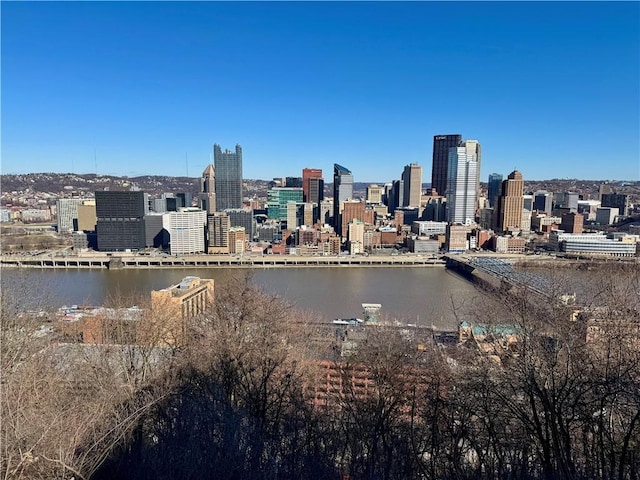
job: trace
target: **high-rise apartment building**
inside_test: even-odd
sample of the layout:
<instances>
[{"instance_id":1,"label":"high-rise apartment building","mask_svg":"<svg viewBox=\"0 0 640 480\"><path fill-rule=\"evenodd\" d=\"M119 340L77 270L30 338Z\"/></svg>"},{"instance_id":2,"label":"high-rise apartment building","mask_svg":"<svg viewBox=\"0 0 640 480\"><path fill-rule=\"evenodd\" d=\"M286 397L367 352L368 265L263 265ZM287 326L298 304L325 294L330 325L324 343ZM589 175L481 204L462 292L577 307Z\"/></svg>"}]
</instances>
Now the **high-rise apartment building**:
<instances>
[{"instance_id":1,"label":"high-rise apartment building","mask_svg":"<svg viewBox=\"0 0 640 480\"><path fill-rule=\"evenodd\" d=\"M97 246L100 251L112 251L137 250L145 247L145 230L144 226L145 204L145 194L141 191L95 191L96 210Z\"/></svg>"},{"instance_id":2,"label":"high-rise apartment building","mask_svg":"<svg viewBox=\"0 0 640 480\"><path fill-rule=\"evenodd\" d=\"M432 174L431 187L436 189L439 195L444 195L448 187L448 176L449 150L460 145L463 137L459 134L451 134L447 135L434 135L432 163Z\"/></svg>"},{"instance_id":3,"label":"high-rise apartment building","mask_svg":"<svg viewBox=\"0 0 640 480\"><path fill-rule=\"evenodd\" d=\"M503 176L497 173L493 173L489 175L488 182L488 198L489 204L491 208L495 208L497 200L497 198L500 194L501 185L503 180Z\"/></svg>"},{"instance_id":4,"label":"high-rise apartment building","mask_svg":"<svg viewBox=\"0 0 640 480\"><path fill-rule=\"evenodd\" d=\"M201 179L200 207L209 214L211 214L217 211L215 187L215 170L213 165L209 164L203 172Z\"/></svg>"},{"instance_id":5,"label":"high-rise apartment building","mask_svg":"<svg viewBox=\"0 0 640 480\"><path fill-rule=\"evenodd\" d=\"M413 163L405 166L401 177L404 184L403 186L404 190L402 207L420 207L420 204L422 192L422 168L419 164Z\"/></svg>"},{"instance_id":6,"label":"high-rise apartment building","mask_svg":"<svg viewBox=\"0 0 640 480\"><path fill-rule=\"evenodd\" d=\"M311 168L304 168L302 172L303 201L309 203L314 203L319 204L324 197L323 191L324 189L324 183L321 169Z\"/></svg>"},{"instance_id":7,"label":"high-rise apartment building","mask_svg":"<svg viewBox=\"0 0 640 480\"><path fill-rule=\"evenodd\" d=\"M479 143L475 140L465 140L460 146L449 149L448 170L447 177L448 185L446 190L447 204L447 222L468 224L474 222L478 191L479 177L479 163L478 159L480 148Z\"/></svg>"},{"instance_id":8,"label":"high-rise apartment building","mask_svg":"<svg viewBox=\"0 0 640 480\"><path fill-rule=\"evenodd\" d=\"M503 232L521 230L524 205L524 199L523 195L524 189L524 183L522 175L519 171L513 171L508 175L507 179L502 182L501 194L498 198L495 212L496 218L496 230Z\"/></svg>"},{"instance_id":9,"label":"high-rise apartment building","mask_svg":"<svg viewBox=\"0 0 640 480\"><path fill-rule=\"evenodd\" d=\"M340 165L334 163L333 202L333 206L334 212L333 216L334 228L337 234L342 235L341 203L345 201L353 198L353 175L351 171Z\"/></svg>"},{"instance_id":10,"label":"high-rise apartment building","mask_svg":"<svg viewBox=\"0 0 640 480\"><path fill-rule=\"evenodd\" d=\"M217 210L220 211L231 208L242 208L242 200L243 196L242 191L242 149L240 145L236 145L234 153L228 150L223 151L218 144L214 144L215 185L216 203Z\"/></svg>"}]
</instances>

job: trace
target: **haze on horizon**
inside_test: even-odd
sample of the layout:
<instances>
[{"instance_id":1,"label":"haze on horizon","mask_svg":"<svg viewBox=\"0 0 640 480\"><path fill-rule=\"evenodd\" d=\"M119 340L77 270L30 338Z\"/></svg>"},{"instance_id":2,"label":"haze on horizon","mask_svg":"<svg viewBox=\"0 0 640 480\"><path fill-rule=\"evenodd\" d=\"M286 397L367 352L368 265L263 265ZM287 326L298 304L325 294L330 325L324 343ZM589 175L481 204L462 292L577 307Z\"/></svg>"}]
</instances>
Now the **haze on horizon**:
<instances>
[{"instance_id":1,"label":"haze on horizon","mask_svg":"<svg viewBox=\"0 0 640 480\"><path fill-rule=\"evenodd\" d=\"M518 168L526 180L573 178L608 180L640 180L640 2L311 2L2 2L2 173L59 172L95 173L125 176L154 175L185 176L197 177L210 161L213 142L231 150L238 142L243 148L245 179L300 176L303 167L321 168L330 183L333 162L353 170L355 182L381 182L399 178L405 164L418 163L423 167L423 183L430 183L433 135L459 133L482 144L482 182L493 172L505 175Z\"/></svg>"}]
</instances>

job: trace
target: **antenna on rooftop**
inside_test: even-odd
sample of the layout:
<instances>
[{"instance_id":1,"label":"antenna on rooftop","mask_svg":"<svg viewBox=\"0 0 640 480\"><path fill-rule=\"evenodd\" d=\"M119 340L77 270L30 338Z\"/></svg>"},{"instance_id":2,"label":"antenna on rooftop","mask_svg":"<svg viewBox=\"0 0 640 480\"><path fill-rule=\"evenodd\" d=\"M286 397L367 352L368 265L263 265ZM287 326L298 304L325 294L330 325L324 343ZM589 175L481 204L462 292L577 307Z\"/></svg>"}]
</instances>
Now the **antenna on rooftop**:
<instances>
[{"instance_id":1,"label":"antenna on rooftop","mask_svg":"<svg viewBox=\"0 0 640 480\"><path fill-rule=\"evenodd\" d=\"M188 155L186 151L185 153L186 170L186 174L187 178L189 177L188 160Z\"/></svg>"},{"instance_id":2,"label":"antenna on rooftop","mask_svg":"<svg viewBox=\"0 0 640 480\"><path fill-rule=\"evenodd\" d=\"M94 166L96 176L98 174L97 163L97 150L94 146Z\"/></svg>"}]
</instances>

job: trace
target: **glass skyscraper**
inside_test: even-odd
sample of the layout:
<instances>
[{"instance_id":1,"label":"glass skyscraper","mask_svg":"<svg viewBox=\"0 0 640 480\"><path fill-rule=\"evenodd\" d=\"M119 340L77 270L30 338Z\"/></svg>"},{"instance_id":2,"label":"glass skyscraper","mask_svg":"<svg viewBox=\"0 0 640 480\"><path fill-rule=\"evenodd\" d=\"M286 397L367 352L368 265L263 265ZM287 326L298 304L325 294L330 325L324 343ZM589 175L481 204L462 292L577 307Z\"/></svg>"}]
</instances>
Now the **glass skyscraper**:
<instances>
[{"instance_id":1,"label":"glass skyscraper","mask_svg":"<svg viewBox=\"0 0 640 480\"><path fill-rule=\"evenodd\" d=\"M458 147L449 149L448 170L448 185L446 193L447 199L447 223L455 223L468 224L474 221L478 190L479 178L479 168L480 144L474 140L466 140Z\"/></svg>"},{"instance_id":2,"label":"glass skyscraper","mask_svg":"<svg viewBox=\"0 0 640 480\"><path fill-rule=\"evenodd\" d=\"M432 176L431 187L436 189L439 195L444 195L448 186L448 172L449 152L450 148L458 147L461 143L463 137L459 134L451 134L447 135L438 135L434 136L433 146L432 169Z\"/></svg>"},{"instance_id":3,"label":"glass skyscraper","mask_svg":"<svg viewBox=\"0 0 640 480\"><path fill-rule=\"evenodd\" d=\"M497 198L501 193L501 185L503 180L503 176L497 173L493 173L489 175L488 182L488 201L491 208L495 208Z\"/></svg>"},{"instance_id":4,"label":"glass skyscraper","mask_svg":"<svg viewBox=\"0 0 640 480\"><path fill-rule=\"evenodd\" d=\"M334 172L333 195L334 204L333 205L334 213L333 217L334 227L338 236L342 234L340 211L340 203L353 198L353 175L351 171L340 165L334 163Z\"/></svg>"},{"instance_id":5,"label":"glass skyscraper","mask_svg":"<svg viewBox=\"0 0 640 480\"><path fill-rule=\"evenodd\" d=\"M218 144L214 144L215 189L216 199L216 206L218 211L234 208L242 208L242 185L243 181L242 174L242 149L240 145L236 145L235 149L235 153L228 150L223 151Z\"/></svg>"}]
</instances>

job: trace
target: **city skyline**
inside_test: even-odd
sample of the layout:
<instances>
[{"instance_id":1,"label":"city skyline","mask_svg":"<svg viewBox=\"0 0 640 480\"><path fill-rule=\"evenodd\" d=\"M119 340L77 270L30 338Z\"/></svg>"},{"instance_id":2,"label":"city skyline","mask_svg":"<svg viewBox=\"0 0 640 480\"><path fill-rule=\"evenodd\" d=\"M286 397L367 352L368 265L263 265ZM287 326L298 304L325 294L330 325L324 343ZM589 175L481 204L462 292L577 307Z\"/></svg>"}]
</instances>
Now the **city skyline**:
<instances>
[{"instance_id":1,"label":"city skyline","mask_svg":"<svg viewBox=\"0 0 640 480\"><path fill-rule=\"evenodd\" d=\"M67 172L129 176L162 175L198 177L211 161L212 144L244 146L244 177L251 180L300 175L304 167L331 171L334 163L348 166L357 182L387 182L399 178L404 165L415 163L423 168L425 184L431 181L433 136L458 133L483 145L482 182L493 172L505 175L516 168L526 179L581 178L604 180L638 180L640 176L640 28L637 22L640 6L637 2L499 2L318 3L154 2L4 2L2 8L2 173Z\"/></svg>"}]
</instances>

